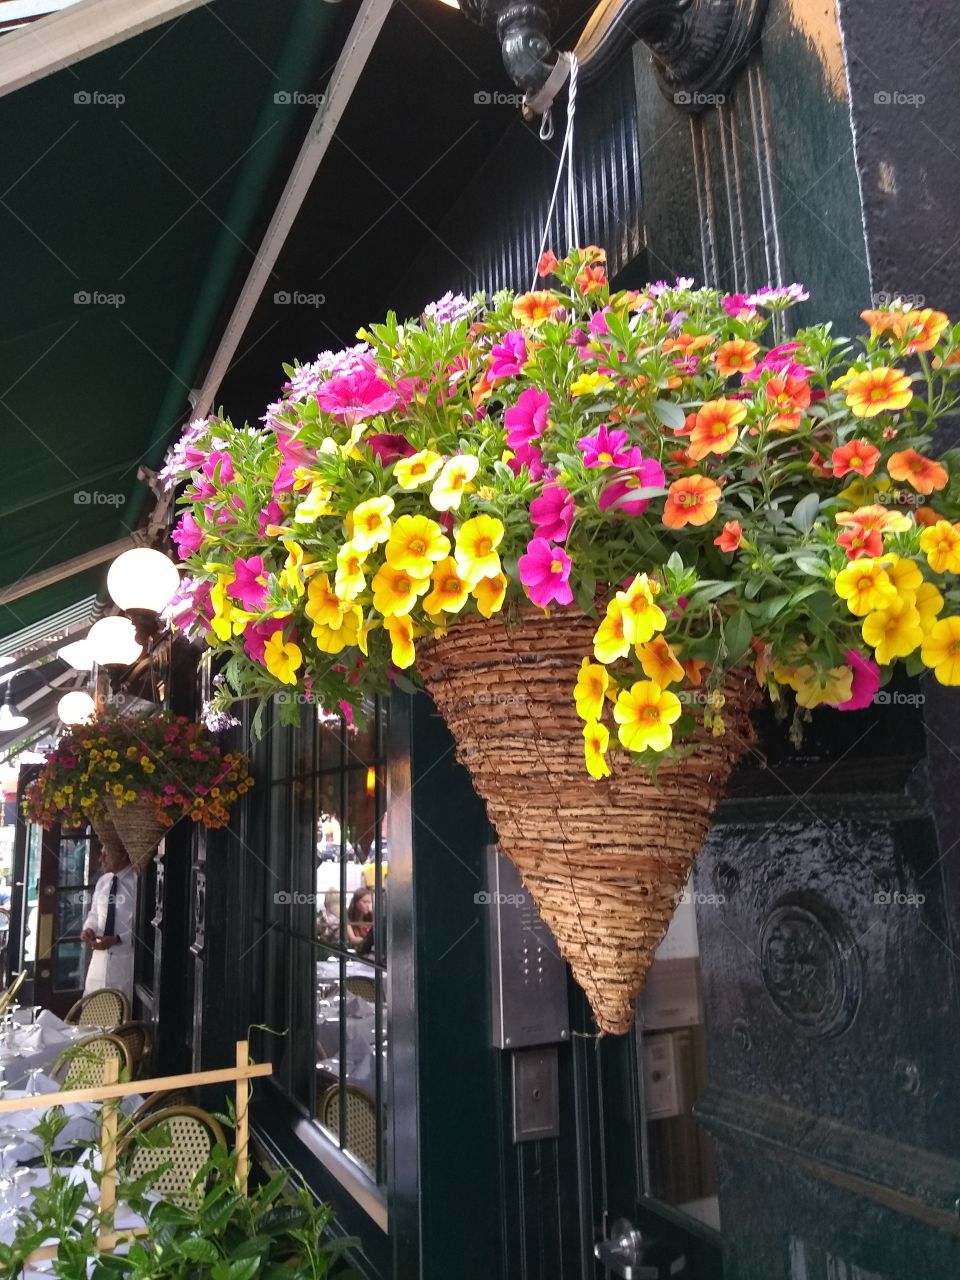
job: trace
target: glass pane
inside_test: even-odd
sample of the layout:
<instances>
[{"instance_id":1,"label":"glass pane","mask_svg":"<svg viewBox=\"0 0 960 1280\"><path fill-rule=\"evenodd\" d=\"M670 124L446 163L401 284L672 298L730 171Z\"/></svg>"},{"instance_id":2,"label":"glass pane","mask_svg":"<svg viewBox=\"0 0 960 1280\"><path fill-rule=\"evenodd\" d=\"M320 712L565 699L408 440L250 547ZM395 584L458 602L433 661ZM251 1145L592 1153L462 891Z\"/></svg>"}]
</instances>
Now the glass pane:
<instances>
[{"instance_id":1,"label":"glass pane","mask_svg":"<svg viewBox=\"0 0 960 1280\"><path fill-rule=\"evenodd\" d=\"M339 769L343 766L343 722L340 717L332 718L321 715L317 716L319 720L318 731L319 744L318 759L318 768L322 770Z\"/></svg>"},{"instance_id":2,"label":"glass pane","mask_svg":"<svg viewBox=\"0 0 960 1280\"><path fill-rule=\"evenodd\" d=\"M53 978L54 990L78 991L83 986L82 961L83 957L81 944L77 941L59 943L54 947Z\"/></svg>"},{"instance_id":3,"label":"glass pane","mask_svg":"<svg viewBox=\"0 0 960 1280\"><path fill-rule=\"evenodd\" d=\"M720 1223L712 1142L693 1117L693 1107L707 1084L706 1043L694 896L689 883L647 976L646 986L638 1004L638 1042L640 1050L643 1112L646 1131L646 1193L719 1230Z\"/></svg>"},{"instance_id":4,"label":"glass pane","mask_svg":"<svg viewBox=\"0 0 960 1280\"><path fill-rule=\"evenodd\" d=\"M90 850L90 841L88 837L63 836L60 841L57 874L57 881L59 886L84 886L88 880L87 867Z\"/></svg>"}]
</instances>

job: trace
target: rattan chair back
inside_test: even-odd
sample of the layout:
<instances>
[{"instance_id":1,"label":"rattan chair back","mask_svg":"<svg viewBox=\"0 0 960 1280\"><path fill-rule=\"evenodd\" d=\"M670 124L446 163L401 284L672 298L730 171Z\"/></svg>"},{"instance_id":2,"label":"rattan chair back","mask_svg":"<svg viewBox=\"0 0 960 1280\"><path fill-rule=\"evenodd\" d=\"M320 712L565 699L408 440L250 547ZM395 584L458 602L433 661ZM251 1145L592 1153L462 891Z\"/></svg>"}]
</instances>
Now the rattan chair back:
<instances>
[{"instance_id":1,"label":"rattan chair back","mask_svg":"<svg viewBox=\"0 0 960 1280\"><path fill-rule=\"evenodd\" d=\"M373 1100L355 1085L346 1084L345 1091L346 1129L343 1147L371 1171L376 1170L377 1164L378 1132L375 1106ZM341 1137L340 1110L340 1086L336 1084L327 1089L320 1098L319 1109L320 1123L337 1137Z\"/></svg>"},{"instance_id":2,"label":"rattan chair back","mask_svg":"<svg viewBox=\"0 0 960 1280\"><path fill-rule=\"evenodd\" d=\"M92 1026L113 1029L130 1020L130 1004L125 994L121 990L110 988L103 988L85 995L71 1007L64 1020L68 1023L84 1026Z\"/></svg>"},{"instance_id":3,"label":"rattan chair back","mask_svg":"<svg viewBox=\"0 0 960 1280\"><path fill-rule=\"evenodd\" d=\"M138 1075L143 1062L149 1055L152 1045L152 1030L147 1023L140 1021L129 1021L114 1028L113 1034L126 1043L131 1062L131 1070L134 1078Z\"/></svg>"},{"instance_id":4,"label":"rattan chair back","mask_svg":"<svg viewBox=\"0 0 960 1280\"><path fill-rule=\"evenodd\" d=\"M151 1189L165 1199L185 1207L195 1205L204 1193L202 1187L196 1184L197 1175L207 1162L216 1143L225 1143L224 1131L214 1117L200 1108L189 1105L176 1105L149 1112L122 1140L117 1154L127 1179L138 1179L160 1170L157 1176L151 1183Z\"/></svg>"},{"instance_id":5,"label":"rattan chair back","mask_svg":"<svg viewBox=\"0 0 960 1280\"><path fill-rule=\"evenodd\" d=\"M26 970L21 968L21 971L17 974L8 988L0 996L0 1015L4 1014L14 1000L26 978Z\"/></svg>"},{"instance_id":6,"label":"rattan chair back","mask_svg":"<svg viewBox=\"0 0 960 1280\"><path fill-rule=\"evenodd\" d=\"M90 1088L96 1088L104 1083L104 1066L109 1059L116 1059L119 1073L131 1074L131 1060L126 1043L114 1034L103 1032L82 1039L63 1051L50 1069L49 1076L59 1084L62 1090Z\"/></svg>"}]
</instances>

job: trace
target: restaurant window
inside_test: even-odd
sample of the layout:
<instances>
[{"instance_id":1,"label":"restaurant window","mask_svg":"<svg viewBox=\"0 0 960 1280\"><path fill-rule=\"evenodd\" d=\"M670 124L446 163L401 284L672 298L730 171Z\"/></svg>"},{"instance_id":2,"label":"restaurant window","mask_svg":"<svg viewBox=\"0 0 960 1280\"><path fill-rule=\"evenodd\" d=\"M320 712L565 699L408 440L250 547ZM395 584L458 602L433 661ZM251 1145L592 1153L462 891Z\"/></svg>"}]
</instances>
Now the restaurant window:
<instances>
[{"instance_id":1,"label":"restaurant window","mask_svg":"<svg viewBox=\"0 0 960 1280\"><path fill-rule=\"evenodd\" d=\"M384 769L384 705L372 699L356 725L318 714L316 707L305 703L297 727L283 726L276 720L256 748L255 766L262 820L262 848L256 849L263 889L256 897L253 943L261 952L255 963L255 993L264 1024L283 1037L264 1036L263 1053L274 1061L274 1082L300 1111L310 1117L325 1140L346 1155L358 1171L378 1185L385 1184L385 1104L387 964L386 940L387 860Z\"/></svg>"}]
</instances>

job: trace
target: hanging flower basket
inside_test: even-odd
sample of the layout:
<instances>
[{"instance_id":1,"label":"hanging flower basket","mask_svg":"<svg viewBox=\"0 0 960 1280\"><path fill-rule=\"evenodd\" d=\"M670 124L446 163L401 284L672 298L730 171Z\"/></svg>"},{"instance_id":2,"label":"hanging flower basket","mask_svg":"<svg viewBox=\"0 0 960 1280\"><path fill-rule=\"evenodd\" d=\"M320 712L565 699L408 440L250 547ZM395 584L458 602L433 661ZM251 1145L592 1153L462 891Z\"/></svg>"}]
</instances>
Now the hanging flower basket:
<instances>
[{"instance_id":1,"label":"hanging flower basket","mask_svg":"<svg viewBox=\"0 0 960 1280\"><path fill-rule=\"evenodd\" d=\"M422 649L418 664L426 685L457 742L457 755L486 804L504 852L511 858L591 1004L601 1032L623 1033L631 1026L635 999L709 828L712 812L723 794L730 770L754 737L750 711L760 696L752 676L730 673L723 706L725 733L717 738L701 726L695 736L695 752L659 769L656 786L645 772L621 757L605 780L593 781L583 770L582 724L569 694L597 623L581 614L566 612L561 621L527 609L518 627L501 620L471 619Z\"/></svg>"},{"instance_id":2,"label":"hanging flower basket","mask_svg":"<svg viewBox=\"0 0 960 1280\"><path fill-rule=\"evenodd\" d=\"M90 823L100 842L102 849L114 855L122 855L125 851L125 846L118 833L105 804L91 809L89 816Z\"/></svg>"},{"instance_id":3,"label":"hanging flower basket","mask_svg":"<svg viewBox=\"0 0 960 1280\"><path fill-rule=\"evenodd\" d=\"M172 825L169 821L158 816L156 802L148 796L120 806L113 799L107 798L106 803L110 820L126 851L132 867L139 875L148 866L160 841Z\"/></svg>"}]
</instances>

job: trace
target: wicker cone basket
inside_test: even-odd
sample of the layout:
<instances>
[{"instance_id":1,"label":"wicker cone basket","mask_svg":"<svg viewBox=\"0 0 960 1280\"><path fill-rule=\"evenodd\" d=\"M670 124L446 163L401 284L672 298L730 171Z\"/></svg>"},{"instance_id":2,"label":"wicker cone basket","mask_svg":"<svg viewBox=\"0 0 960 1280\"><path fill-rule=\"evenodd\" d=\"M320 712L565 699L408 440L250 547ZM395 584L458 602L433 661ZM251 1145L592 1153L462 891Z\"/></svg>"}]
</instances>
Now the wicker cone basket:
<instances>
[{"instance_id":1,"label":"wicker cone basket","mask_svg":"<svg viewBox=\"0 0 960 1280\"><path fill-rule=\"evenodd\" d=\"M112 800L106 800L109 817L126 850L132 867L139 874L148 866L159 842L169 828L169 824L158 818L153 800L142 798L118 808Z\"/></svg>"},{"instance_id":2,"label":"wicker cone basket","mask_svg":"<svg viewBox=\"0 0 960 1280\"><path fill-rule=\"evenodd\" d=\"M112 854L117 855L125 853L125 847L110 817L105 808L98 808L90 817L91 825L99 840L102 848Z\"/></svg>"},{"instance_id":3,"label":"wicker cone basket","mask_svg":"<svg viewBox=\"0 0 960 1280\"><path fill-rule=\"evenodd\" d=\"M724 736L716 737L699 727L696 753L660 768L655 786L644 771L610 753L611 778L596 782L585 771L582 730L572 693L583 656L590 655L597 622L572 609L547 619L539 610L525 610L515 627L498 618L464 620L418 651L418 667L456 742L458 756L486 804L503 849L519 869L526 886L590 1002L601 1033L622 1034L631 1028L634 1006L656 948L664 934L734 764L755 737L750 713L759 696L754 681L744 674L732 674L725 687Z\"/></svg>"}]
</instances>

